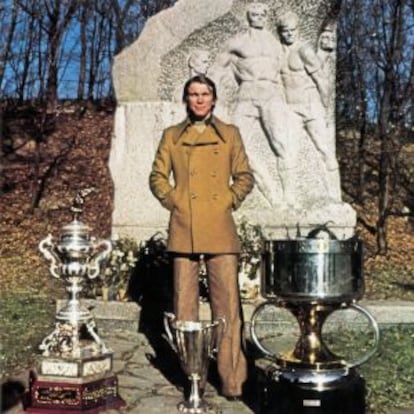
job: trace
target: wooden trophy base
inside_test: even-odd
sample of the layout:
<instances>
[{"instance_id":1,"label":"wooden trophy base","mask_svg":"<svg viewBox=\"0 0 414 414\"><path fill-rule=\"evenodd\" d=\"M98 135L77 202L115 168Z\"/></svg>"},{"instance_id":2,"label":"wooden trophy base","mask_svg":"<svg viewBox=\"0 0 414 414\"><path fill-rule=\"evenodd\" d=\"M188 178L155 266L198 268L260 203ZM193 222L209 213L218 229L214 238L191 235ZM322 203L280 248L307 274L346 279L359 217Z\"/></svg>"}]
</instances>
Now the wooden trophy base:
<instances>
[{"instance_id":1,"label":"wooden trophy base","mask_svg":"<svg viewBox=\"0 0 414 414\"><path fill-rule=\"evenodd\" d=\"M29 413L44 414L52 414L67 413L68 411L92 414L101 412L107 409L114 408L118 408L126 405L125 401L118 395L118 381L116 376L111 373L107 373L98 377L70 378L43 376L31 379L29 391L26 396L25 411Z\"/></svg>"}]
</instances>

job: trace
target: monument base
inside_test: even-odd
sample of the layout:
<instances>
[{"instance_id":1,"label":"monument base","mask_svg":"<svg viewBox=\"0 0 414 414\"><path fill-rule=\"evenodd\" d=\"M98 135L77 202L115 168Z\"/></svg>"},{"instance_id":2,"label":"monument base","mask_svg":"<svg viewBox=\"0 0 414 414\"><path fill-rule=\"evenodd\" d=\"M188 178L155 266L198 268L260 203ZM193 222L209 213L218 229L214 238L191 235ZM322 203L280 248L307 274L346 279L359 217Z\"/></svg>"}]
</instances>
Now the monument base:
<instances>
[{"instance_id":1,"label":"monument base","mask_svg":"<svg viewBox=\"0 0 414 414\"><path fill-rule=\"evenodd\" d=\"M25 411L29 413L47 413L54 414L72 411L86 413L98 413L110 408L119 408L127 404L118 394L118 381L116 376L111 373L107 373L99 376L80 378L65 378L59 377L41 376L31 379L30 384L29 391L26 397Z\"/></svg>"},{"instance_id":2,"label":"monument base","mask_svg":"<svg viewBox=\"0 0 414 414\"><path fill-rule=\"evenodd\" d=\"M297 382L292 382L280 375L275 377L274 372L270 375L263 374L262 378L259 379L260 401L260 413L267 414L365 414L365 380L353 370L333 386L326 389L318 389L317 384L313 387L308 384L304 384Z\"/></svg>"}]
</instances>

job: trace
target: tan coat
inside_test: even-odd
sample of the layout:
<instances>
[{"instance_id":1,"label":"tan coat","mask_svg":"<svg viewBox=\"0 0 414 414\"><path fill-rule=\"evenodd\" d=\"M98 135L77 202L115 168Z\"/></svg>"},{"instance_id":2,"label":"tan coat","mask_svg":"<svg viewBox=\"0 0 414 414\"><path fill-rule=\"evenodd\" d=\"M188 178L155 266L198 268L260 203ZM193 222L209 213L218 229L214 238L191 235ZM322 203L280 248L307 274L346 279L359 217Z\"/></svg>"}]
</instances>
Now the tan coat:
<instances>
[{"instance_id":1,"label":"tan coat","mask_svg":"<svg viewBox=\"0 0 414 414\"><path fill-rule=\"evenodd\" d=\"M198 133L188 120L165 130L155 157L150 178L151 191L164 207L171 211L169 227L168 251L180 253L238 253L241 249L231 211L237 209L253 187L253 177L239 132L235 126L226 124L213 116L211 121L203 133ZM175 185L174 187L169 180L172 171Z\"/></svg>"}]
</instances>

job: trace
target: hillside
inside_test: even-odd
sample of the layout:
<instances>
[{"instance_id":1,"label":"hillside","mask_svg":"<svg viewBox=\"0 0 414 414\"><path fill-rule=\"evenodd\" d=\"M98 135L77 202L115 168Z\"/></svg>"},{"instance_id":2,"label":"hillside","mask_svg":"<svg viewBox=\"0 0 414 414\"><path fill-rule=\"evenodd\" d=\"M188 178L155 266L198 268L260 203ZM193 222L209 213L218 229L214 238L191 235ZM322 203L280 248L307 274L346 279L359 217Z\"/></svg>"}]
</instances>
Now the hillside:
<instances>
[{"instance_id":1,"label":"hillside","mask_svg":"<svg viewBox=\"0 0 414 414\"><path fill-rule=\"evenodd\" d=\"M88 110L81 116L71 107L64 107L58 115L47 122L40 123L38 114L27 108L4 117L3 138L3 176L0 209L1 223L0 234L2 242L0 249L0 287L1 291L27 289L37 291L48 289L61 289L60 285L50 279L46 263L37 250L38 243L49 233L56 235L62 225L68 223L71 218L68 208L73 197L79 189L95 186L96 190L88 199L82 220L92 227L94 235L106 238L110 236L113 188L107 164L113 125L113 110ZM414 300L414 228L405 217L391 217L389 223L389 255L375 258L375 235L369 231L369 226L375 224L375 211L376 199L373 195L360 206L352 197L353 164L346 162L347 145L353 145L352 138L345 138L337 148L345 190L343 198L354 206L360 218L357 230L365 245L366 298L395 298ZM371 174L373 181L376 174Z\"/></svg>"}]
</instances>

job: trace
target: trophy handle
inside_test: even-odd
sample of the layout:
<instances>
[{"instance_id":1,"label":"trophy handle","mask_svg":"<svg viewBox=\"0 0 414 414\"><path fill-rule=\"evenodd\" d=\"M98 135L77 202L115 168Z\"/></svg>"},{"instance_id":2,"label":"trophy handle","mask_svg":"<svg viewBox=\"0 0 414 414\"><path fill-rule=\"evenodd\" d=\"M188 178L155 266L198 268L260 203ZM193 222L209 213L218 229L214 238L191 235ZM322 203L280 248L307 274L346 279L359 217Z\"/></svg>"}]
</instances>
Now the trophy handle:
<instances>
[{"instance_id":1,"label":"trophy handle","mask_svg":"<svg viewBox=\"0 0 414 414\"><path fill-rule=\"evenodd\" d=\"M266 348L260 343L255 330L256 320L261 311L266 305L273 304L273 303L266 301L257 307L253 313L251 318L250 331L250 335L252 340L255 345L264 355L264 356L274 360L277 358L277 355Z\"/></svg>"},{"instance_id":2,"label":"trophy handle","mask_svg":"<svg viewBox=\"0 0 414 414\"><path fill-rule=\"evenodd\" d=\"M174 314L168 312L164 312L164 318L163 318L165 333L166 331L166 337L164 334L163 336L167 341L174 351L178 353L178 350L176 346L175 346L173 334L172 334L170 326L170 322L173 322L176 318Z\"/></svg>"},{"instance_id":3,"label":"trophy handle","mask_svg":"<svg viewBox=\"0 0 414 414\"><path fill-rule=\"evenodd\" d=\"M366 362L376 353L379 346L380 334L378 325L376 321L370 312L362 306L353 303L348 306L352 308L366 316L372 326L374 333L374 342L373 347L369 351L359 358L349 361L348 364L351 368L361 365Z\"/></svg>"},{"instance_id":4,"label":"trophy handle","mask_svg":"<svg viewBox=\"0 0 414 414\"><path fill-rule=\"evenodd\" d=\"M54 245L53 244L53 238L50 233L46 238L41 241L38 246L40 251L46 259L51 262L50 267L50 271L53 277L60 279L60 260L58 256L53 249Z\"/></svg>"},{"instance_id":5,"label":"trophy handle","mask_svg":"<svg viewBox=\"0 0 414 414\"><path fill-rule=\"evenodd\" d=\"M95 278L99 275L100 269L100 263L109 256L112 249L112 245L110 241L106 240L102 240L97 243L94 243L93 246L98 253L93 256L90 261L88 268L88 276L91 280Z\"/></svg>"},{"instance_id":6,"label":"trophy handle","mask_svg":"<svg viewBox=\"0 0 414 414\"><path fill-rule=\"evenodd\" d=\"M222 340L227 327L226 321L224 317L220 317L218 318L212 322L212 327L216 328L218 326L221 324L223 325L223 329L220 331L218 336L216 336L213 347L211 350L211 356L218 353L218 347Z\"/></svg>"}]
</instances>

